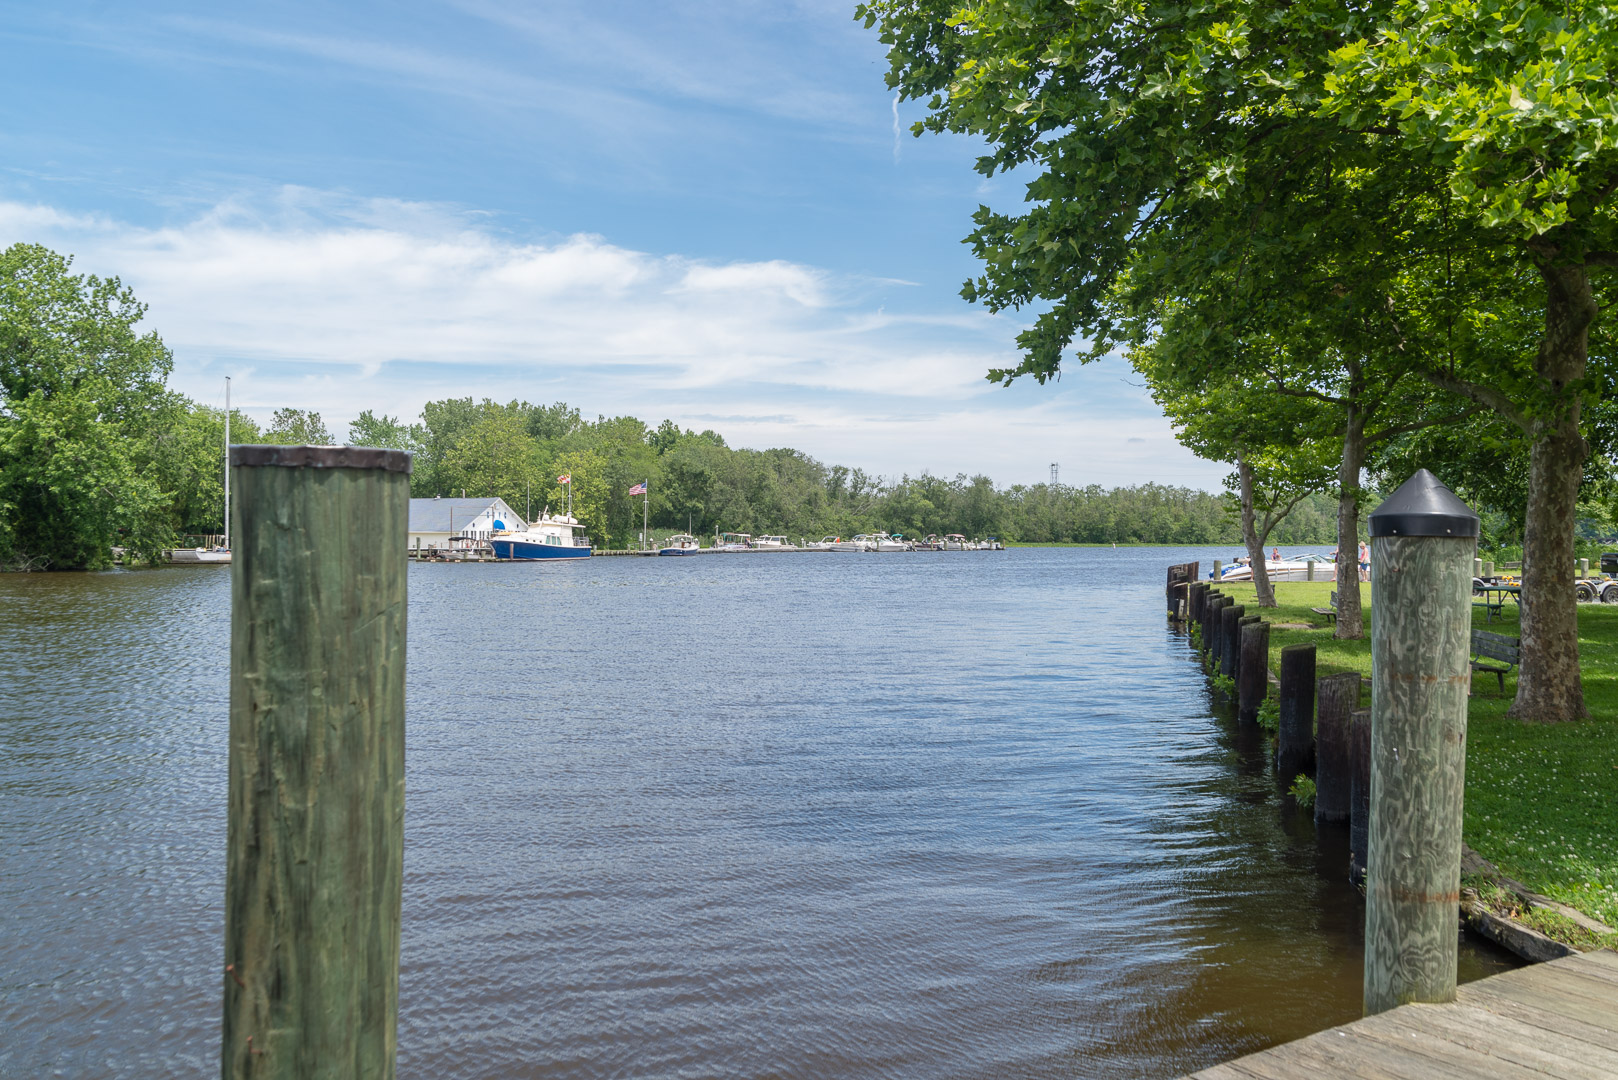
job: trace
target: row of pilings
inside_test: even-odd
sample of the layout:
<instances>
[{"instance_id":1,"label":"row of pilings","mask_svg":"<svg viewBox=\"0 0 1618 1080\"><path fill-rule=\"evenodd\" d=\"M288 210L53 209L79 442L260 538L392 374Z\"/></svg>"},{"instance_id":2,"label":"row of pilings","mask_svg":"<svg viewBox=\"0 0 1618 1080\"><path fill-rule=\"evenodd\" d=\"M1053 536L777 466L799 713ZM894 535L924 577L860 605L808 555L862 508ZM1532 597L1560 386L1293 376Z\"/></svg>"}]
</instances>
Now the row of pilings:
<instances>
[{"instance_id":1,"label":"row of pilings","mask_svg":"<svg viewBox=\"0 0 1618 1080\"><path fill-rule=\"evenodd\" d=\"M1355 885L1363 885L1367 856L1370 798L1370 710L1359 708L1363 678L1355 672L1316 676L1316 645L1305 643L1285 646L1280 650L1278 675L1269 671L1270 624L1209 582L1196 580L1196 562L1170 568L1170 616L1196 628L1197 645L1206 671L1216 678L1216 686L1233 687L1238 724L1258 726L1260 709L1274 688L1279 717L1274 743L1273 765L1281 790L1288 791L1300 775L1312 778L1316 787L1314 814L1317 825L1349 826L1351 855L1348 876Z\"/></svg>"}]
</instances>

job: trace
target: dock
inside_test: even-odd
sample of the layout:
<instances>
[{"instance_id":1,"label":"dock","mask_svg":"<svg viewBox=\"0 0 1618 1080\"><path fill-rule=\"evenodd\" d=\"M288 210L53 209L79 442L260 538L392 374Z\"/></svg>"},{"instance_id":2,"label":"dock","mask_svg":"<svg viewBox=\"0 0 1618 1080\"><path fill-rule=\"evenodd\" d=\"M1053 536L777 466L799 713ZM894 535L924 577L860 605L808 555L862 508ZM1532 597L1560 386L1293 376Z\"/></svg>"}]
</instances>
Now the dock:
<instances>
[{"instance_id":1,"label":"dock","mask_svg":"<svg viewBox=\"0 0 1618 1080\"><path fill-rule=\"evenodd\" d=\"M1496 1080L1500 1078L1590 1080L1618 1077L1618 953L1602 949L1531 966L1458 986L1454 1003L1407 1005L1191 1074L1186 1080L1293 1080L1350 1077L1360 1080Z\"/></svg>"}]
</instances>

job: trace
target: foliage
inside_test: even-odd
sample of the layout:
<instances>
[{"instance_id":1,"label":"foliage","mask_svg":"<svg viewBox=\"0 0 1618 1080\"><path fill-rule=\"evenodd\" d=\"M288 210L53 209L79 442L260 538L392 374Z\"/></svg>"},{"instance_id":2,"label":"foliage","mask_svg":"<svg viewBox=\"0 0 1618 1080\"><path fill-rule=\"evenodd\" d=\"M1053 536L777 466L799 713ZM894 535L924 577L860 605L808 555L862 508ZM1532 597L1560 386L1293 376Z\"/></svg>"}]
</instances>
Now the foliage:
<instances>
[{"instance_id":1,"label":"foliage","mask_svg":"<svg viewBox=\"0 0 1618 1080\"><path fill-rule=\"evenodd\" d=\"M1256 721L1263 729L1272 734L1277 733L1279 728L1279 704L1275 697L1267 697L1260 704L1256 716Z\"/></svg>"},{"instance_id":2,"label":"foliage","mask_svg":"<svg viewBox=\"0 0 1618 1080\"><path fill-rule=\"evenodd\" d=\"M146 310L118 280L70 274L70 260L37 245L17 244L0 254L0 565L83 570L108 565L113 545L122 545L141 558L156 559L172 534L167 501L154 467L155 438L176 407L163 385L173 361L158 335L136 331Z\"/></svg>"},{"instance_id":3,"label":"foliage","mask_svg":"<svg viewBox=\"0 0 1618 1080\"><path fill-rule=\"evenodd\" d=\"M320 413L291 408L284 408L276 410L270 427L263 432L262 437L266 443L288 445L334 445L336 441L324 423Z\"/></svg>"},{"instance_id":4,"label":"foliage","mask_svg":"<svg viewBox=\"0 0 1618 1080\"><path fill-rule=\"evenodd\" d=\"M1287 792L1293 798L1299 808L1309 808L1313 806L1317 795L1317 788L1315 780L1303 775L1298 775L1293 781Z\"/></svg>"}]
</instances>

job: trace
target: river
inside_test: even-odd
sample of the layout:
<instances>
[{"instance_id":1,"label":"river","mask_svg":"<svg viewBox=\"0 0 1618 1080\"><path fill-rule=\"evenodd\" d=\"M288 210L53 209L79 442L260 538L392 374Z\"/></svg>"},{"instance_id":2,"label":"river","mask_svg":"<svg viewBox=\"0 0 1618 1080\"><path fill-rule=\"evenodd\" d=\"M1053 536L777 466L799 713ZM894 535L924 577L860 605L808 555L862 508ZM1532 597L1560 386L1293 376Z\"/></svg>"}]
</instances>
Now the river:
<instances>
[{"instance_id":1,"label":"river","mask_svg":"<svg viewBox=\"0 0 1618 1080\"><path fill-rule=\"evenodd\" d=\"M1359 1016L1363 902L1346 883L1346 829L1323 834L1278 798L1260 745L1213 703L1186 640L1165 622L1161 592L1168 563L1232 555L1231 549L1127 548L588 560L570 564L412 565L410 577L406 835L399 1052L401 1077L844 1077L1169 1077ZM217 1076L225 819L229 570L195 567L96 575L0 575L0 1076ZM1462 980L1497 972L1510 960L1469 938L1462 945Z\"/></svg>"}]
</instances>

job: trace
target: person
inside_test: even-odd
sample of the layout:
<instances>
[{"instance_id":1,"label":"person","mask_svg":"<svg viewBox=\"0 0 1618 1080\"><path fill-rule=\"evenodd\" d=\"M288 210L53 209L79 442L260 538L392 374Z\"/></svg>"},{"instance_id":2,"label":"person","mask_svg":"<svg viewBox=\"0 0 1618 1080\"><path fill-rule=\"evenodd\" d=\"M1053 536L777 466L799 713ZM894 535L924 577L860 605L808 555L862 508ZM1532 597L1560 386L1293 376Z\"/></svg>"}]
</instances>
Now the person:
<instances>
[{"instance_id":1,"label":"person","mask_svg":"<svg viewBox=\"0 0 1618 1080\"><path fill-rule=\"evenodd\" d=\"M1280 561L1280 558L1278 546L1272 547L1271 560L1276 562Z\"/></svg>"},{"instance_id":2,"label":"person","mask_svg":"<svg viewBox=\"0 0 1618 1080\"><path fill-rule=\"evenodd\" d=\"M1360 541L1358 549L1359 567L1361 581L1369 581L1370 553L1368 543L1364 541Z\"/></svg>"}]
</instances>

